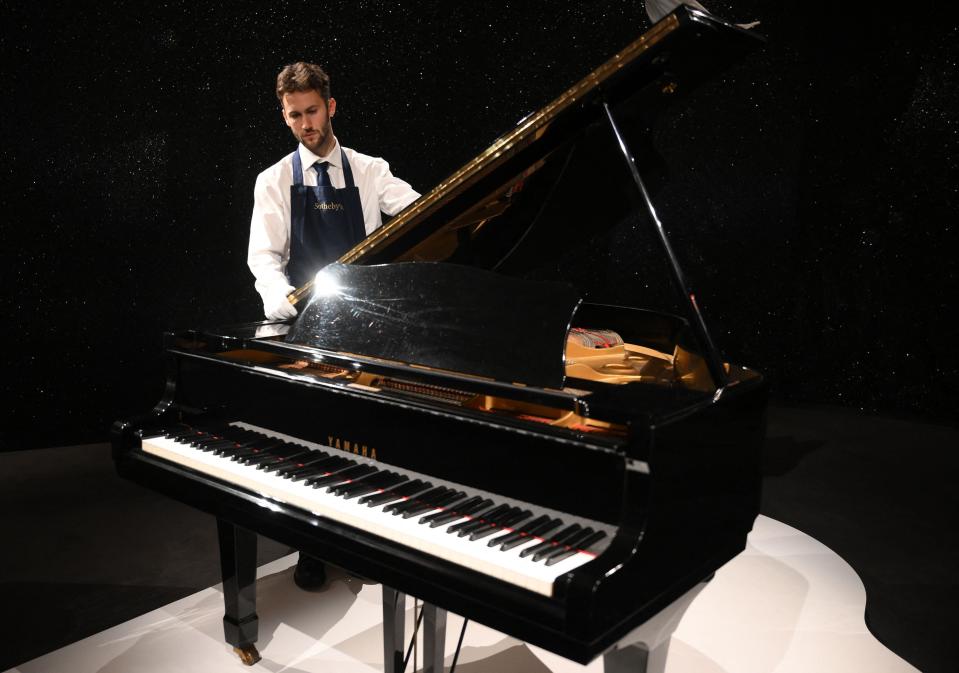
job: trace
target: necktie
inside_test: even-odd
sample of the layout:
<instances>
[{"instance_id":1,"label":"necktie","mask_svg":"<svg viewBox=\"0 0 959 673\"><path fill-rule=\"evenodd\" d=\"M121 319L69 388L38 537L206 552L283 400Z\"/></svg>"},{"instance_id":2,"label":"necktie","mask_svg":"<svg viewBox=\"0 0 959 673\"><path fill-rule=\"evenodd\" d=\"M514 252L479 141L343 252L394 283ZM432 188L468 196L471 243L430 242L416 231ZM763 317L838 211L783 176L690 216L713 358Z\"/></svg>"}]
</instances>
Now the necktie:
<instances>
[{"instance_id":1,"label":"necktie","mask_svg":"<svg viewBox=\"0 0 959 673\"><path fill-rule=\"evenodd\" d=\"M327 171L328 162L324 161L318 161L313 166L317 174L317 186L333 187Z\"/></svg>"}]
</instances>

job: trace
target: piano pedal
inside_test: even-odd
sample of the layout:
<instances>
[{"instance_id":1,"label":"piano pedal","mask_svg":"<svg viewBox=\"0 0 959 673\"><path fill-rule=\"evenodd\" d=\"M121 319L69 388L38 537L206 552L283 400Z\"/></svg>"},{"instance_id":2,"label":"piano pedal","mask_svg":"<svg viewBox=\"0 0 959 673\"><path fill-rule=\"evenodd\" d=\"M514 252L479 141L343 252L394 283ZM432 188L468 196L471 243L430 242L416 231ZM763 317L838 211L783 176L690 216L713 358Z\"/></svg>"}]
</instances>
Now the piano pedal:
<instances>
[{"instance_id":1,"label":"piano pedal","mask_svg":"<svg viewBox=\"0 0 959 673\"><path fill-rule=\"evenodd\" d=\"M254 643L246 646L232 648L234 652L238 656L243 664L247 666L252 666L261 660L261 657Z\"/></svg>"}]
</instances>

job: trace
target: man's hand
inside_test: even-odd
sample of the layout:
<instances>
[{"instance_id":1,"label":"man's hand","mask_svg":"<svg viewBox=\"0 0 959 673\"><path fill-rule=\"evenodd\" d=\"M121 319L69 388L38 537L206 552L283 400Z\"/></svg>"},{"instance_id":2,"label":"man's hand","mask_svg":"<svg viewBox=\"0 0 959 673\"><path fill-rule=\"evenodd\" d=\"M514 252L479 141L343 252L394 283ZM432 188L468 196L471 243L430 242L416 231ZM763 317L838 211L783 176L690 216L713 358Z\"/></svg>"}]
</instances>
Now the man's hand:
<instances>
[{"instance_id":1,"label":"man's hand","mask_svg":"<svg viewBox=\"0 0 959 673\"><path fill-rule=\"evenodd\" d=\"M267 319L272 320L283 320L295 317L298 313L295 307L291 304L287 298L287 293L295 288L291 287L287 289L279 289L272 292L263 299L264 307L264 313Z\"/></svg>"}]
</instances>

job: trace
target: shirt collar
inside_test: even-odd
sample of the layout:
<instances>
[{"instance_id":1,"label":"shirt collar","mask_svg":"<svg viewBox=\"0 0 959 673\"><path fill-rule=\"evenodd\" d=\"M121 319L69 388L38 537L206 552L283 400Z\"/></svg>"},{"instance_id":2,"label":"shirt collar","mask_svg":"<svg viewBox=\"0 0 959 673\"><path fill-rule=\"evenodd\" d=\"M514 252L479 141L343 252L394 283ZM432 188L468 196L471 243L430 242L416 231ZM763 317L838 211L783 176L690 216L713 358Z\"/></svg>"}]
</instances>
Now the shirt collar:
<instances>
[{"instance_id":1,"label":"shirt collar","mask_svg":"<svg viewBox=\"0 0 959 673\"><path fill-rule=\"evenodd\" d=\"M301 143L298 147L302 164L305 168L313 166L318 161L326 161L332 166L342 169L342 161L340 147L338 140L334 135L334 144L329 153L322 157L315 154Z\"/></svg>"}]
</instances>

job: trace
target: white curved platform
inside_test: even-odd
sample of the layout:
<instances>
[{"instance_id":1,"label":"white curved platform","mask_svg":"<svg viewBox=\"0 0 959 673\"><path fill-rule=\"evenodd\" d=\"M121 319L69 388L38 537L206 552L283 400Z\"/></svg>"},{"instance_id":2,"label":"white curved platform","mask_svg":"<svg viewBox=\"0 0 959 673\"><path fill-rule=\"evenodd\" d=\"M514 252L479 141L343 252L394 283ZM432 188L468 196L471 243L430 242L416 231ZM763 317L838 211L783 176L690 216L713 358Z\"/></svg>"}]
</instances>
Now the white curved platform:
<instances>
[{"instance_id":1,"label":"white curved platform","mask_svg":"<svg viewBox=\"0 0 959 673\"><path fill-rule=\"evenodd\" d=\"M823 544L787 525L762 516L757 519L746 550L723 568L693 600L672 636L665 665L666 673L822 673L860 671L891 673L917 670L880 644L864 625L865 590L853 569ZM381 587L333 571L328 588L319 594L303 593L292 584L293 554L259 569L258 598L261 662L251 668L243 666L223 641L221 620L224 607L218 585L11 669L9 673L103 673L245 671L301 673L369 673L382 670ZM584 667L470 622L456 669L459 673L597 673L603 670L602 657ZM462 620L451 613L447 628L447 663L449 667Z\"/></svg>"}]
</instances>

